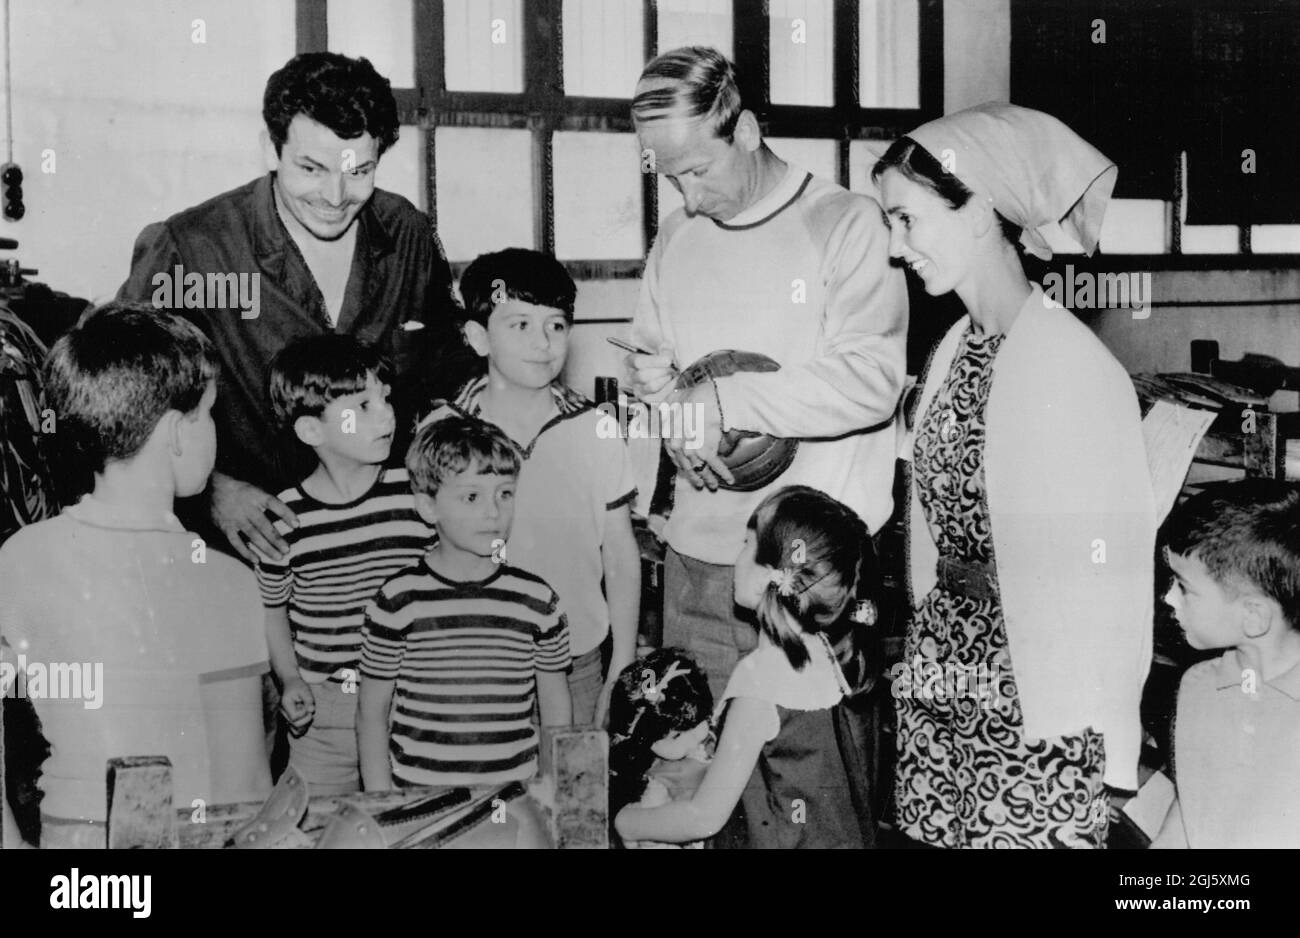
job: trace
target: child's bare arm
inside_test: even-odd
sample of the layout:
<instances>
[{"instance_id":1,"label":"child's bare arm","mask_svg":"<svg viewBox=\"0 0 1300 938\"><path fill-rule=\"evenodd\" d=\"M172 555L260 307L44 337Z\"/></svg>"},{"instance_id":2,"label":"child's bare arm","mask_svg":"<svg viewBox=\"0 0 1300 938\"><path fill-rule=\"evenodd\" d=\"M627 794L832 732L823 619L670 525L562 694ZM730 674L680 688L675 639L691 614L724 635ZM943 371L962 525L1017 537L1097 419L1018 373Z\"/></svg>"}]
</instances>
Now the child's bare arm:
<instances>
[{"instance_id":1,"label":"child's bare arm","mask_svg":"<svg viewBox=\"0 0 1300 938\"><path fill-rule=\"evenodd\" d=\"M292 634L286 606L268 606L265 610L266 637L272 669L283 685L280 708L295 735L305 732L314 718L315 701L313 692L301 676L292 642Z\"/></svg>"},{"instance_id":2,"label":"child's bare arm","mask_svg":"<svg viewBox=\"0 0 1300 938\"><path fill-rule=\"evenodd\" d=\"M633 531L629 506L623 505L606 512L601 552L613 644L607 680L600 696L595 719L597 727L603 725L611 690L621 672L635 657L640 607L641 583L640 553Z\"/></svg>"},{"instance_id":3,"label":"child's bare arm","mask_svg":"<svg viewBox=\"0 0 1300 938\"><path fill-rule=\"evenodd\" d=\"M671 843L689 842L713 836L722 828L734 810L753 772L766 739L765 729L772 723L772 704L749 698L736 698L731 701L724 730L715 754L701 785L692 798L654 808L626 807L617 814L615 825L620 836L627 841L648 840Z\"/></svg>"},{"instance_id":4,"label":"child's bare arm","mask_svg":"<svg viewBox=\"0 0 1300 938\"><path fill-rule=\"evenodd\" d=\"M261 800L271 791L271 782L262 718L262 673L256 673L201 683L200 689L208 738L213 786L212 797L220 803Z\"/></svg>"},{"instance_id":5,"label":"child's bare arm","mask_svg":"<svg viewBox=\"0 0 1300 938\"><path fill-rule=\"evenodd\" d=\"M538 671L536 673L537 696L542 726L566 726L572 724L572 703L567 675L563 672Z\"/></svg>"},{"instance_id":6,"label":"child's bare arm","mask_svg":"<svg viewBox=\"0 0 1300 938\"><path fill-rule=\"evenodd\" d=\"M277 677L285 684L292 680L301 678L292 641L292 634L286 606L266 606L265 611L265 621L266 637L271 665Z\"/></svg>"},{"instance_id":7,"label":"child's bare arm","mask_svg":"<svg viewBox=\"0 0 1300 938\"><path fill-rule=\"evenodd\" d=\"M395 680L384 680L363 676L359 686L357 726L359 761L363 787L367 791L386 791L393 788L389 750L389 719Z\"/></svg>"}]
</instances>

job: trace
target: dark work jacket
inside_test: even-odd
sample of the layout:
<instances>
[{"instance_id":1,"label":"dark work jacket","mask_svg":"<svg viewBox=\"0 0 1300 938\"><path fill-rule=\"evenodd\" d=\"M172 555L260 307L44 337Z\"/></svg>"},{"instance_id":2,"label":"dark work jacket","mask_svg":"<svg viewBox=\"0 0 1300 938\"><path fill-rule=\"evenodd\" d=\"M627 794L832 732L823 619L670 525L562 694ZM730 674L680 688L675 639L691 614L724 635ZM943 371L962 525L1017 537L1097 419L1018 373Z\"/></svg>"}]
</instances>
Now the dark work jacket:
<instances>
[{"instance_id":1,"label":"dark work jacket","mask_svg":"<svg viewBox=\"0 0 1300 938\"><path fill-rule=\"evenodd\" d=\"M427 399L451 395L459 379L447 371L463 358L462 343L456 330L450 268L429 218L401 196L377 189L359 215L355 254L337 326L330 325L322 294L274 207L273 173L145 228L136 241L130 274L118 297L176 309L200 327L214 343L222 368L214 414L218 434L217 470L275 493L298 481L313 464L276 425L267 388L270 360L291 340L336 331L377 344L395 365L393 400L399 428L391 459L400 462L411 435L414 412ZM178 266L186 274L259 274L259 309L256 319L243 319L237 301L228 301L225 308L176 308L175 295L159 287L158 273L175 280Z\"/></svg>"}]
</instances>

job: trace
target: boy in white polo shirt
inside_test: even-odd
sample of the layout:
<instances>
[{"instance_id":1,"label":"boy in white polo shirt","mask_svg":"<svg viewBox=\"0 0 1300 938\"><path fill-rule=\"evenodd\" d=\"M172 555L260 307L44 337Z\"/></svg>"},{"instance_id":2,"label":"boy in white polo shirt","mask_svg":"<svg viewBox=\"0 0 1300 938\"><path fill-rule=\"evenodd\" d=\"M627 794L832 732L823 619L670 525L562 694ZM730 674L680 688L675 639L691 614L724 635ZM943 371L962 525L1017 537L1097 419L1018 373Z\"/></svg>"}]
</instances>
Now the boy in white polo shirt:
<instances>
[{"instance_id":1,"label":"boy in white polo shirt","mask_svg":"<svg viewBox=\"0 0 1300 938\"><path fill-rule=\"evenodd\" d=\"M1166 554L1174 579L1166 597L1192 648L1226 650L1222 656L1194 665L1182 677L1174 726L1173 764L1177 797L1153 848L1292 848L1300 846L1300 609L1300 486L1277 480L1251 479L1208 489L1174 509L1166 525Z\"/></svg>"},{"instance_id":2,"label":"boy in white polo shirt","mask_svg":"<svg viewBox=\"0 0 1300 938\"><path fill-rule=\"evenodd\" d=\"M261 722L261 675L268 670L268 654L253 573L185 530L173 513L173 499L203 492L215 462L216 434L211 413L217 390L217 359L210 343L196 327L177 316L145 306L114 303L93 312L52 347L45 383L62 455L94 475L94 490L59 515L19 530L0 549L0 660L0 695L18 692L30 697L52 751L41 767L41 847L104 847L106 843L106 764L113 757L165 755L171 760L174 801L178 808L262 799L272 788ZM70 665L79 672L73 695L56 692L40 676ZM5 846L17 846L16 836L6 808ZM16 673L19 687L6 686Z\"/></svg>"},{"instance_id":3,"label":"boy in white polo shirt","mask_svg":"<svg viewBox=\"0 0 1300 938\"><path fill-rule=\"evenodd\" d=\"M498 426L520 448L523 458L517 493L514 525L505 549L510 563L539 574L557 591L569 625L574 667L569 675L575 725L602 724L613 680L634 659L640 595L640 561L628 507L636 495L625 441L598 434L600 415L589 401L562 383L577 287L556 259L531 250L509 249L476 258L459 282L467 317L462 327L467 342L487 363L487 375L468 384L453 401L438 405L425 423L456 414L478 418ZM611 637L608 663L602 668L602 645Z\"/></svg>"}]
</instances>

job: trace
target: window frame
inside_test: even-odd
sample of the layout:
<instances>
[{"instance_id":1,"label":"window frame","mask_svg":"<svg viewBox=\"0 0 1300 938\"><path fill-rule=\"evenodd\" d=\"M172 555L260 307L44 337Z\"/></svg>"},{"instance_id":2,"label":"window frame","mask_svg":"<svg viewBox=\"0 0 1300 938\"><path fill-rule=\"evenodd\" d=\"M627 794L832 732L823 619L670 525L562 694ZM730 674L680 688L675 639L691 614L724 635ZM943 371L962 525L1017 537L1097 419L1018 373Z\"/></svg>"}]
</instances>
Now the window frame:
<instances>
[{"instance_id":1,"label":"window frame","mask_svg":"<svg viewBox=\"0 0 1300 938\"><path fill-rule=\"evenodd\" d=\"M436 227L438 221L435 132L438 126L525 129L532 135L533 242L538 249L554 254L555 242L553 134L558 131L631 133L630 96L623 98L568 96L563 89L563 0L522 0L524 85L522 93L448 91L445 85L444 0L412 0L415 87L394 87L401 125L417 127L424 139L426 211ZM743 101L758 116L764 136L830 139L838 142L838 183L848 188L852 140L890 140L943 113L943 0L919 0L919 107L911 110L859 107L859 5L857 0L835 0L833 8L832 106L773 105L770 101L769 4L764 0L732 0L734 57ZM643 258L620 260L568 260L563 263L576 280L639 278L658 229L657 183L654 174L641 173ZM297 52L328 50L327 0L296 0ZM657 55L658 0L642 0L644 61ZM468 262L452 263L454 276L460 276Z\"/></svg>"}]
</instances>

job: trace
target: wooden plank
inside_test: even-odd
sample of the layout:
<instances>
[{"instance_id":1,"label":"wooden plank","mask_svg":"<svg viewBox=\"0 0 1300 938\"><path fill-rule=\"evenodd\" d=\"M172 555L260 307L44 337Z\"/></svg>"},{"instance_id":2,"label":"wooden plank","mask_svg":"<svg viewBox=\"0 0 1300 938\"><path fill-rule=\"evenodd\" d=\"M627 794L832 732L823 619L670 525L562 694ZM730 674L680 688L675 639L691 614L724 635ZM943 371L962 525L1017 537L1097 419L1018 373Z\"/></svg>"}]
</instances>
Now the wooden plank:
<instances>
[{"instance_id":1,"label":"wooden plank","mask_svg":"<svg viewBox=\"0 0 1300 938\"><path fill-rule=\"evenodd\" d=\"M170 848L178 845L173 816L172 765L166 756L138 756L110 759L108 765L107 797L108 801L106 838L109 849L152 848Z\"/></svg>"}]
</instances>

